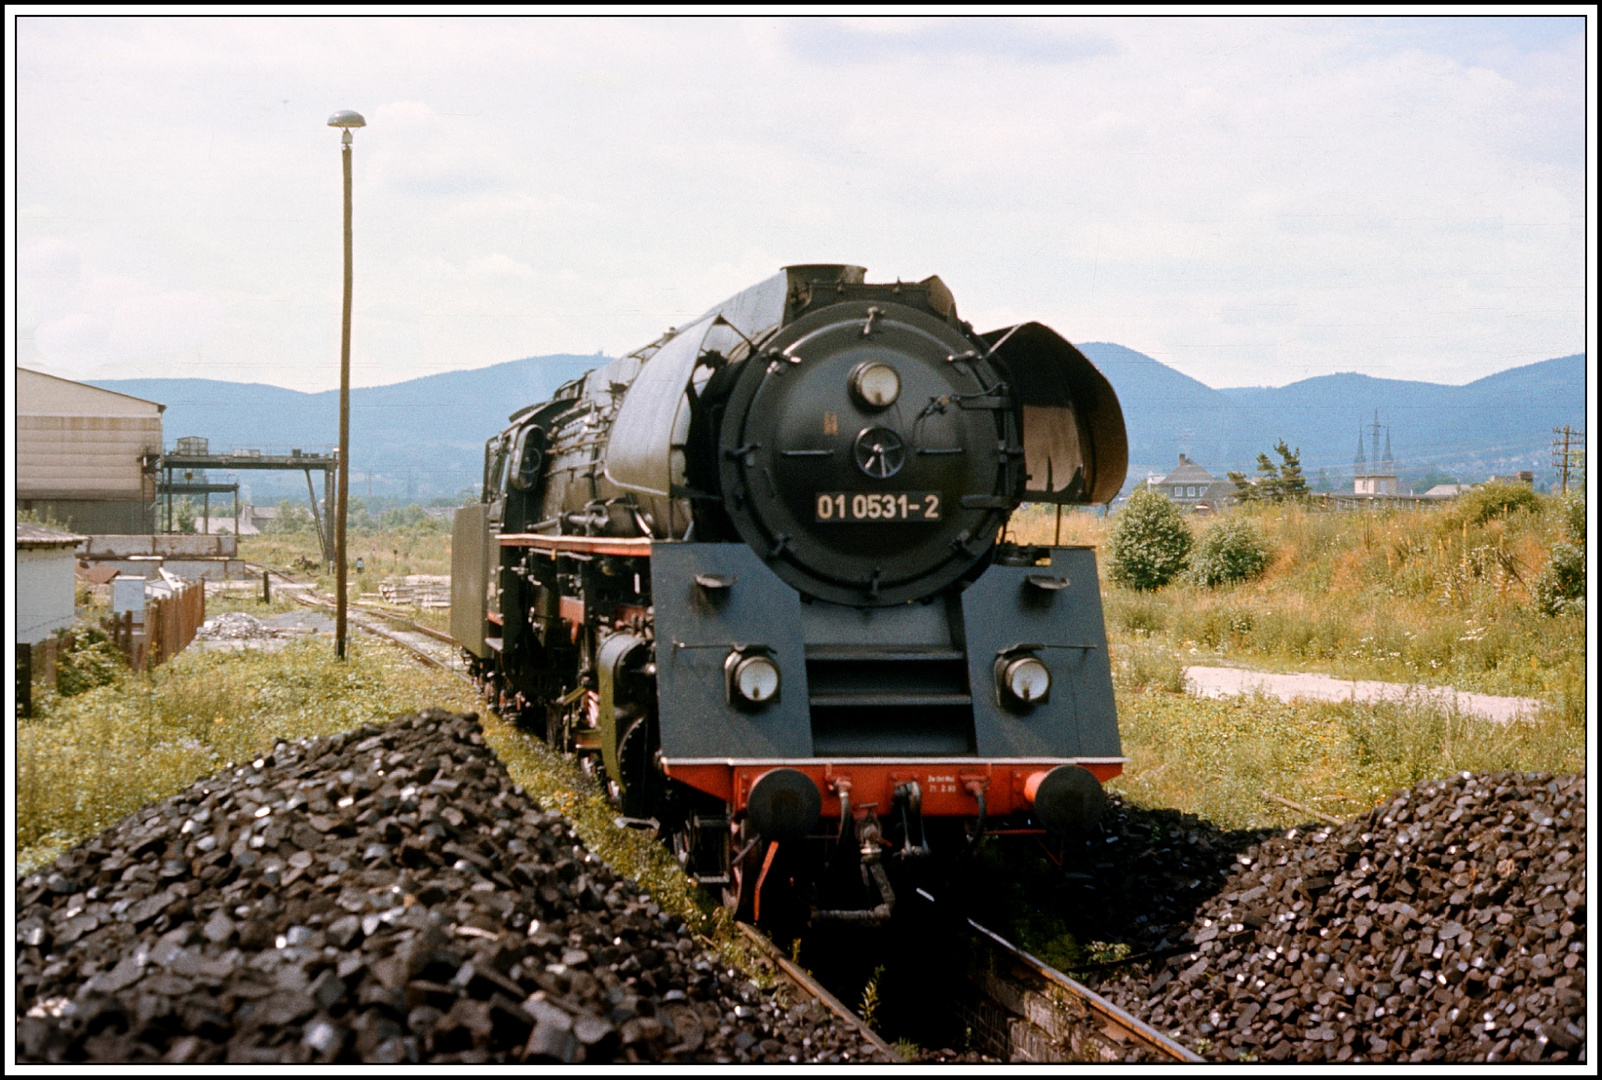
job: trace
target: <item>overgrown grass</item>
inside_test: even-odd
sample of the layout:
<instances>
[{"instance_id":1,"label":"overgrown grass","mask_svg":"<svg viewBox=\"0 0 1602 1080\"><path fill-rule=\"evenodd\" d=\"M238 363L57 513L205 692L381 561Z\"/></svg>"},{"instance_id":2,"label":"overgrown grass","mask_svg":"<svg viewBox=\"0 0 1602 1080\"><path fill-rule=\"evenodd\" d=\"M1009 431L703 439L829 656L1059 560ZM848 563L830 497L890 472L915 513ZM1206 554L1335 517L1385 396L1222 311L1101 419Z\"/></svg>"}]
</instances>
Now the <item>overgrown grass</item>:
<instances>
[{"instance_id":1,"label":"overgrown grass","mask_svg":"<svg viewBox=\"0 0 1602 1080\"><path fill-rule=\"evenodd\" d=\"M1533 696L1557 705L1584 690L1584 615L1543 616L1536 608L1531 589L1567 529L1567 507L1541 497L1537 505L1479 522L1476 504L1423 512L1331 513L1295 507L1255 507L1232 511L1250 519L1264 535L1273 558L1265 575L1254 582L1211 589L1183 581L1147 594L1104 583L1104 607L1114 641L1164 644L1189 663L1229 660L1273 668L1452 686L1469 691ZM1064 542L1104 544L1107 523L1091 513L1065 513ZM1050 542L1054 528L1052 514L1035 511L1018 514L1013 531L1024 542Z\"/></svg>"},{"instance_id":2,"label":"overgrown grass","mask_svg":"<svg viewBox=\"0 0 1602 1080\"><path fill-rule=\"evenodd\" d=\"M1531 590L1554 550L1572 530L1572 505L1539 496L1501 515L1485 498L1426 512L1330 513L1290 505L1233 510L1260 530L1272 555L1265 574L1251 583L1213 588L1181 581L1151 593L1120 588L1103 579L1103 602L1112 649L1123 746L1130 763L1113 787L1143 805L1176 807L1233 828L1294 824L1298 813L1260 798L1264 789L1338 817L1363 812L1398 788L1460 770L1573 772L1585 769L1586 642L1584 614L1547 617L1537 612ZM1202 700L1182 693L1184 665L1220 662L1531 696L1543 702L1536 721L1499 725L1421 701L1382 704L1281 702L1265 696ZM1062 514L1062 541L1103 547L1111 519L1081 512ZM1057 527L1053 510L1030 507L1014 517L1013 537L1023 543L1051 543Z\"/></svg>"},{"instance_id":3,"label":"overgrown grass","mask_svg":"<svg viewBox=\"0 0 1602 1080\"><path fill-rule=\"evenodd\" d=\"M1226 828L1242 828L1298 824L1306 816L1261 798L1265 790L1337 817L1346 818L1365 812L1398 789L1460 771L1580 772L1585 768L1586 725L1584 707L1545 707L1533 721L1499 724L1420 700L1390 703L1283 702L1260 694L1212 700L1153 690L1142 692L1120 679L1118 698L1122 745L1129 762L1112 787L1141 805L1173 807L1202 816Z\"/></svg>"},{"instance_id":4,"label":"overgrown grass","mask_svg":"<svg viewBox=\"0 0 1602 1080\"><path fill-rule=\"evenodd\" d=\"M447 529L442 531L421 531L403 530L372 532L350 532L347 536L347 552L352 567L349 577L355 581L354 562L360 556L364 561L363 585L385 579L412 574L448 575L451 570L451 532ZM315 533L307 532L241 536L239 544L240 558L267 565L289 568L301 558L317 566L321 560L321 552Z\"/></svg>"},{"instance_id":5,"label":"overgrown grass","mask_svg":"<svg viewBox=\"0 0 1602 1080\"><path fill-rule=\"evenodd\" d=\"M652 834L615 827L615 814L596 785L575 764L550 750L543 742L488 711L461 679L417 662L398 649L358 634L349 639L347 662L337 661L326 637L289 642L281 651L189 649L147 675L125 674L114 683L71 697L43 696L34 719L18 722L17 872L24 875L134 810L177 793L198 779L269 750L274 742L343 731L432 707L479 713L488 741L518 783L542 805L559 810L572 820L585 843L614 869L650 889L657 902L711 938L728 962L761 977L748 949L720 908L715 909ZM209 615L223 608L263 614L267 606L236 596L224 605L207 600Z\"/></svg>"},{"instance_id":6,"label":"overgrown grass","mask_svg":"<svg viewBox=\"0 0 1602 1080\"><path fill-rule=\"evenodd\" d=\"M351 639L347 663L334 660L331 644L322 638L291 642L279 652L187 650L145 675L132 675L72 697L43 696L34 719L17 722L17 840L20 870L24 872L140 807L166 797L227 764L262 754L278 740L337 732L433 706L469 711L477 704L460 681L358 636Z\"/></svg>"},{"instance_id":7,"label":"overgrown grass","mask_svg":"<svg viewBox=\"0 0 1602 1080\"><path fill-rule=\"evenodd\" d=\"M451 533L447 530L400 530L373 532L351 532L347 539L348 556L347 595L353 602L363 593L377 594L382 582L414 574L447 575L451 573ZM314 532L297 532L240 537L240 559L292 572L313 581L320 591L332 595L337 585L336 577L321 562L321 552ZM364 601L383 607L423 625L449 633L449 610L387 605L377 599ZM363 573L355 573L355 562L359 555L365 562Z\"/></svg>"},{"instance_id":8,"label":"overgrown grass","mask_svg":"<svg viewBox=\"0 0 1602 1080\"><path fill-rule=\"evenodd\" d=\"M262 618L294 611L305 611L305 606L295 601L291 595L281 590L275 590L269 603L262 602L259 580L252 590L232 589L223 590L208 588L206 599L206 614L208 619L220 614L238 612Z\"/></svg>"}]
</instances>

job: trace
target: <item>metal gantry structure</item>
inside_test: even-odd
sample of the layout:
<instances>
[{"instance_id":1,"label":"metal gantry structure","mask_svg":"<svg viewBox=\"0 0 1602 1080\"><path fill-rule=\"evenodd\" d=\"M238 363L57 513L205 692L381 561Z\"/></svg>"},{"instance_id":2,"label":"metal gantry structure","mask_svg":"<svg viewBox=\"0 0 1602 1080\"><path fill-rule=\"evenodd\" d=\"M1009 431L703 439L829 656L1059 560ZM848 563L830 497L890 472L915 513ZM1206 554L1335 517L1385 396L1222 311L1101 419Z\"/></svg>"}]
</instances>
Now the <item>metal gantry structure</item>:
<instances>
[{"instance_id":1,"label":"metal gantry structure","mask_svg":"<svg viewBox=\"0 0 1602 1080\"><path fill-rule=\"evenodd\" d=\"M166 497L165 532L173 530L173 504L175 496L232 492L237 506L238 484L218 484L192 479L193 475L209 469L228 470L253 470L302 471L306 477L311 511L325 566L334 560L333 532L329 520L335 503L330 497L336 494L338 461L338 453L304 453L296 448L287 455L265 455L253 451L222 454L176 451L165 453L160 462L161 479L158 484L158 495ZM312 475L315 471L323 474L323 505L330 513L321 513Z\"/></svg>"}]
</instances>

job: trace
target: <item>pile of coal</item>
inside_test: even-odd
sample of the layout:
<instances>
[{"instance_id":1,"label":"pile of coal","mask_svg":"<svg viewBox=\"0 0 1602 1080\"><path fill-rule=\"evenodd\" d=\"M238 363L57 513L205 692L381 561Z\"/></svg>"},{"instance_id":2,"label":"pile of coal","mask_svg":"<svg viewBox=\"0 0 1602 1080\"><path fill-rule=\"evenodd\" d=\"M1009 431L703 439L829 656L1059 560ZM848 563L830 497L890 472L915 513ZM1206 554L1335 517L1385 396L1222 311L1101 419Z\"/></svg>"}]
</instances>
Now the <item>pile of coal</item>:
<instances>
[{"instance_id":1,"label":"pile of coal","mask_svg":"<svg viewBox=\"0 0 1602 1080\"><path fill-rule=\"evenodd\" d=\"M1187 935L1192 952L1171 958L1154 976L1128 974L1103 980L1097 991L1208 1056L1232 1061L1313 1062L1477 1061L1576 1062L1585 1061L1585 792L1583 776L1466 773L1403 792L1346 826L1290 830L1238 855L1239 871L1202 906Z\"/></svg>"},{"instance_id":2,"label":"pile of coal","mask_svg":"<svg viewBox=\"0 0 1602 1080\"><path fill-rule=\"evenodd\" d=\"M697 942L682 923L587 851L560 814L543 810L513 783L472 717L431 711L346 734L278 745L264 758L198 782L181 794L131 816L18 883L17 1048L21 1060L39 1062L720 1062L873 1060L875 1049L816 1004L794 1004L750 981Z\"/></svg>"},{"instance_id":3,"label":"pile of coal","mask_svg":"<svg viewBox=\"0 0 1602 1080\"><path fill-rule=\"evenodd\" d=\"M914 1057L911 1064L1001 1064L1001 1059L973 1051L959 1052L949 1048L934 1050L920 1050Z\"/></svg>"},{"instance_id":4,"label":"pile of coal","mask_svg":"<svg viewBox=\"0 0 1602 1080\"><path fill-rule=\"evenodd\" d=\"M1061 919L1062 927L1080 943L1117 942L1136 956L1180 948L1199 907L1222 888L1238 866L1237 857L1273 834L1273 830L1227 830L1201 817L1169 808L1143 808L1109 792L1106 808L1095 831L1063 845L1060 867L1036 850L998 847L993 872L966 875L953 880L946 890L982 923L1038 949L1047 944L1030 934L1032 913L1040 910Z\"/></svg>"}]
</instances>

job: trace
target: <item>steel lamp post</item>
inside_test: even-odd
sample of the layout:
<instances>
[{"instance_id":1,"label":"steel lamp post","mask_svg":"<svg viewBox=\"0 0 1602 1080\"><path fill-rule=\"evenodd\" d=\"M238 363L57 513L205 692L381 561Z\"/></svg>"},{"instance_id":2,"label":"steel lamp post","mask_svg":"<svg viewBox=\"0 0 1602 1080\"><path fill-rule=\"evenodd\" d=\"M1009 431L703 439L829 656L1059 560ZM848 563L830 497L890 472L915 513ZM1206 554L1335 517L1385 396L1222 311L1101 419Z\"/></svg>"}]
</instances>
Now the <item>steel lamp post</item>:
<instances>
[{"instance_id":1,"label":"steel lamp post","mask_svg":"<svg viewBox=\"0 0 1602 1080\"><path fill-rule=\"evenodd\" d=\"M347 585L346 550L349 456L350 339L353 282L352 201L352 129L365 126L365 119L356 111L342 110L329 117L328 126L342 128L343 193L344 197L344 272L341 352L341 375L335 556L336 564L336 657L346 658L347 628Z\"/></svg>"}]
</instances>

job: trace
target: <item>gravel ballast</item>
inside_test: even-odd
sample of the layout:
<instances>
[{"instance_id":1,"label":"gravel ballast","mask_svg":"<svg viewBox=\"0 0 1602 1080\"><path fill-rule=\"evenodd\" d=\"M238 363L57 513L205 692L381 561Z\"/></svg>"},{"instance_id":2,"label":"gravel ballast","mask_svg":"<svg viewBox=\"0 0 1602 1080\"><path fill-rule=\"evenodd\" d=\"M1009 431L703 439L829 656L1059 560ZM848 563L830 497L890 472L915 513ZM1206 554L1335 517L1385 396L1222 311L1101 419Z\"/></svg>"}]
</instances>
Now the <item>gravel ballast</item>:
<instances>
[{"instance_id":1,"label":"gravel ballast","mask_svg":"<svg viewBox=\"0 0 1602 1080\"><path fill-rule=\"evenodd\" d=\"M476 718L431 711L380 727L279 745L266 757L219 774L127 818L18 883L17 1047L20 1060L36 1062L687 1062L874 1061L877 1051L816 1003L794 1004L731 968L644 893L588 852L565 819L524 795L486 744Z\"/></svg>"}]
</instances>

